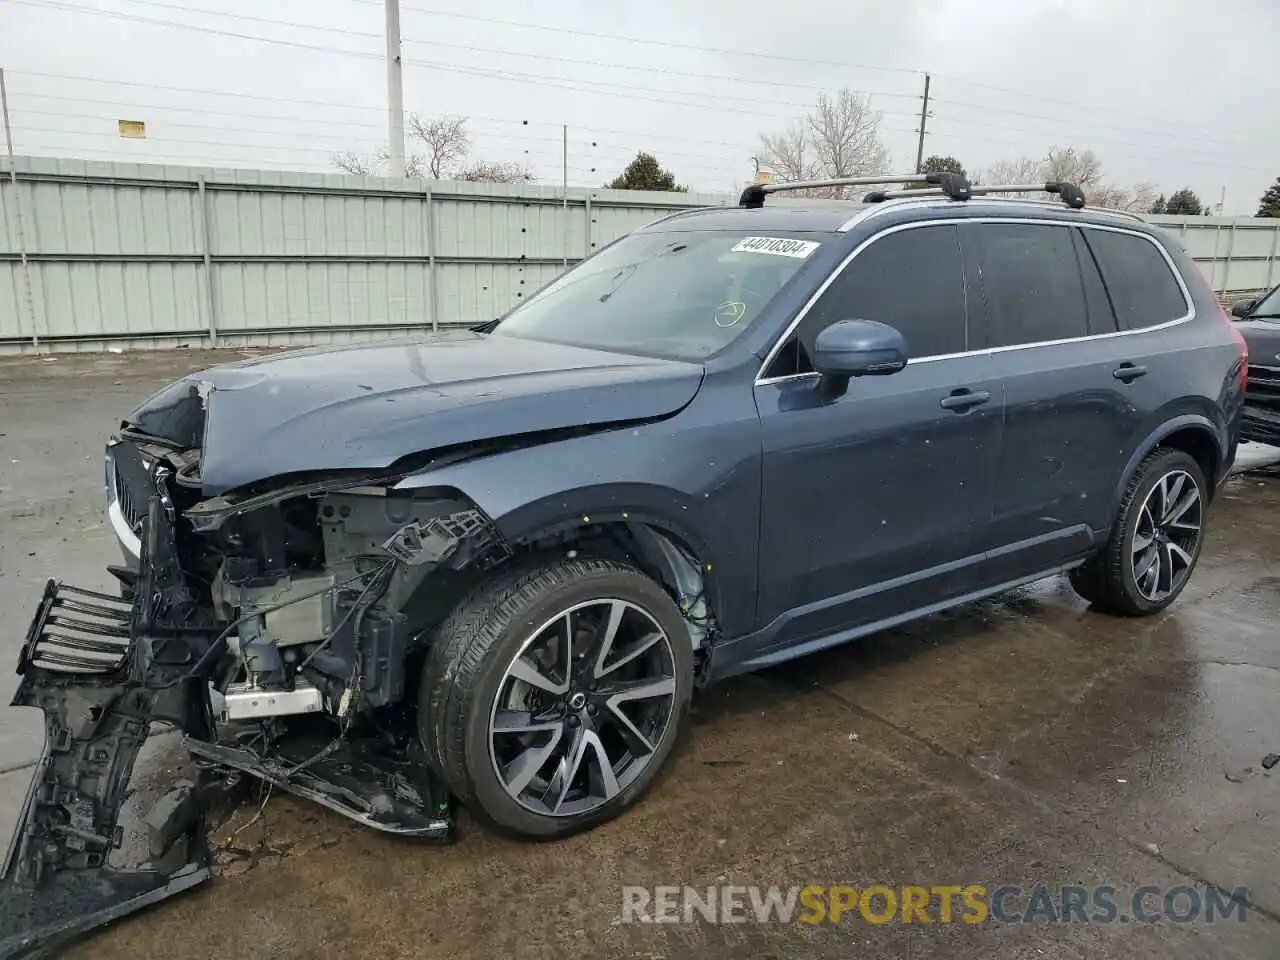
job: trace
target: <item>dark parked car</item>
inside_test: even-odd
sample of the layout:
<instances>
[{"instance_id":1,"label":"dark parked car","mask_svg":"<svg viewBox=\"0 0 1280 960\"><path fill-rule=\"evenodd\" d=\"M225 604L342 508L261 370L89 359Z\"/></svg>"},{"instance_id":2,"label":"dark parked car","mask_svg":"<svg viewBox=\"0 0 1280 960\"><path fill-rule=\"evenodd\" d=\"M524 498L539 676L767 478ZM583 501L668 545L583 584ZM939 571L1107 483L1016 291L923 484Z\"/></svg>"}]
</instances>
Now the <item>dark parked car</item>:
<instances>
[{"instance_id":1,"label":"dark parked car","mask_svg":"<svg viewBox=\"0 0 1280 960\"><path fill-rule=\"evenodd\" d=\"M1231 313L1241 321L1236 325L1248 344L1250 358L1241 439L1280 446L1280 285L1257 299L1241 301L1232 305Z\"/></svg>"},{"instance_id":2,"label":"dark parked car","mask_svg":"<svg viewBox=\"0 0 1280 960\"><path fill-rule=\"evenodd\" d=\"M610 820L635 801L673 751L694 689L1060 572L1098 609L1127 616L1157 613L1179 596L1198 561L1209 504L1234 455L1246 365L1242 341L1177 240L1130 216L1087 209L1073 186L1045 184L1054 202L984 198L957 176L931 174L925 189L871 193L860 206L765 205L773 187L749 187L739 208L682 211L618 240L497 321L441 339L306 351L217 367L165 387L125 419L107 452L109 515L125 547L124 600L50 583L23 653L17 704L42 707L49 723L48 757L37 773L0 911L30 935L83 928L203 879L196 784L178 785L147 822L151 858L129 872L112 866L129 772L151 723L175 724L206 771L243 771L387 832L447 838L454 798L487 823L523 837L559 837Z\"/></svg>"}]
</instances>

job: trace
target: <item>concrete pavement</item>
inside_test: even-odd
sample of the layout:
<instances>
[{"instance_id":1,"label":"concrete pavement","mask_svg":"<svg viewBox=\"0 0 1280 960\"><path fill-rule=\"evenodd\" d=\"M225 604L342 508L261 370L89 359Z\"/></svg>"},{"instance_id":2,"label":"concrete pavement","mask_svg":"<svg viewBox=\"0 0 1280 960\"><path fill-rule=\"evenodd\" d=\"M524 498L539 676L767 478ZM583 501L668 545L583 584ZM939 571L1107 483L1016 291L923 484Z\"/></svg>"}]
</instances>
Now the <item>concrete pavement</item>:
<instances>
[{"instance_id":1,"label":"concrete pavement","mask_svg":"<svg viewBox=\"0 0 1280 960\"><path fill-rule=\"evenodd\" d=\"M255 803L214 832L225 871L215 883L100 932L69 955L100 960L155 954L200 957L731 957L1201 957L1280 958L1280 766L1265 771L1261 759L1280 748L1280 478L1260 473L1236 477L1210 512L1211 534L1193 582L1175 606L1157 619L1122 620L1091 613L1058 579L713 688L698 700L688 741L648 796L628 815L585 836L534 846L496 838L464 821L461 842L447 849L396 842L301 801L271 796L252 825ZM178 374L215 362L208 353L0 360L0 597L7 623L0 635L0 696L7 703L15 681L9 668L44 580L51 575L85 586L109 586L103 566L118 555L101 513L102 441L115 420L151 390ZM837 924L633 924L621 922L623 885L869 885L1083 885L1249 888L1245 922L984 923L874 924L854 915ZM6 837L41 742L38 714L1 709L0 829Z\"/></svg>"}]
</instances>

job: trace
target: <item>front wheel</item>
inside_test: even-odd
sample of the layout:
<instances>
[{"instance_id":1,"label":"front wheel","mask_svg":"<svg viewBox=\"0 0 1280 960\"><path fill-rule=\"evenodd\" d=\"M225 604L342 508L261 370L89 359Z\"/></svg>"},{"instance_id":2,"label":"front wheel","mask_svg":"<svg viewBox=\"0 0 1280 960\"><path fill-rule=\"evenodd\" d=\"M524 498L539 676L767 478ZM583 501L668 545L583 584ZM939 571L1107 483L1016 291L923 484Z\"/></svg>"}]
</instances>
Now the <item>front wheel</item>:
<instances>
[{"instance_id":1,"label":"front wheel","mask_svg":"<svg viewBox=\"0 0 1280 960\"><path fill-rule=\"evenodd\" d=\"M1132 616L1149 615L1164 609L1178 596L1189 580L1202 548L1208 488L1201 468L1195 459L1181 450L1158 448L1141 463L1127 485L1122 505L1109 539L1102 552L1068 575L1075 591L1103 611Z\"/></svg>"},{"instance_id":2,"label":"front wheel","mask_svg":"<svg viewBox=\"0 0 1280 960\"><path fill-rule=\"evenodd\" d=\"M630 806L653 780L677 742L692 691L693 665L688 628L676 605L660 586L631 566L603 559L554 559L497 576L465 598L438 629L423 670L417 724L428 758L455 795L478 816L504 831L537 839L563 836L604 823Z\"/></svg>"}]
</instances>

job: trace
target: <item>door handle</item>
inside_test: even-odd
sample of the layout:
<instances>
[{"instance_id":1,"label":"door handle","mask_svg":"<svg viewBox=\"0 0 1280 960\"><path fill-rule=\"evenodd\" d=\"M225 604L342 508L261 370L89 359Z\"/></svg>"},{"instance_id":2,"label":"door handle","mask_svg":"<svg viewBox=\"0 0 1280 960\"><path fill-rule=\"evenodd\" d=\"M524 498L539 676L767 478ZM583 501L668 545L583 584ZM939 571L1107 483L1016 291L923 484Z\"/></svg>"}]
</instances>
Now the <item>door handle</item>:
<instances>
[{"instance_id":1,"label":"door handle","mask_svg":"<svg viewBox=\"0 0 1280 960\"><path fill-rule=\"evenodd\" d=\"M961 412L986 403L992 398L988 391L972 391L967 388L959 388L941 400L940 404L942 408Z\"/></svg>"},{"instance_id":2,"label":"door handle","mask_svg":"<svg viewBox=\"0 0 1280 960\"><path fill-rule=\"evenodd\" d=\"M1129 362L1125 362L1113 371L1113 377L1118 380L1128 383L1141 377L1147 373L1147 368L1144 366L1135 365Z\"/></svg>"}]
</instances>

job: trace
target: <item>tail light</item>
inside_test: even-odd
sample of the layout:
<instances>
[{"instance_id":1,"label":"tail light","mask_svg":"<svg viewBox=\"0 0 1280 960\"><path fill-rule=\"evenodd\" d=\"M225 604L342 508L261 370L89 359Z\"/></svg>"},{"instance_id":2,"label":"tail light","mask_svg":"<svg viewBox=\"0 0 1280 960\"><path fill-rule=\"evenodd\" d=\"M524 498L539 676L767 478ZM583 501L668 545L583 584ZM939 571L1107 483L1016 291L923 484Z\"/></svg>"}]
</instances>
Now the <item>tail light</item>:
<instances>
[{"instance_id":1,"label":"tail light","mask_svg":"<svg viewBox=\"0 0 1280 960\"><path fill-rule=\"evenodd\" d=\"M1225 308L1219 307L1219 312L1222 319L1227 325L1237 344L1237 354L1240 366L1240 386L1242 391L1247 388L1249 351L1247 342L1239 330L1237 325Z\"/></svg>"}]
</instances>

